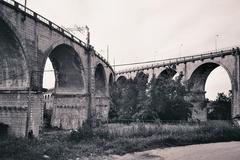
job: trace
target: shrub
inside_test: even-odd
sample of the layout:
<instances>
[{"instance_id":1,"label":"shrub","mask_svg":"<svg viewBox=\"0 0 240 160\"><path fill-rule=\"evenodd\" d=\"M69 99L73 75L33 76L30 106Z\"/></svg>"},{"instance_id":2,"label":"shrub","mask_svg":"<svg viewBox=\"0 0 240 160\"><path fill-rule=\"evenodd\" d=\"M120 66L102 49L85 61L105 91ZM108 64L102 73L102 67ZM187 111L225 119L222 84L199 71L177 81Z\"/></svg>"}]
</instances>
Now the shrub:
<instances>
[{"instance_id":1,"label":"shrub","mask_svg":"<svg viewBox=\"0 0 240 160\"><path fill-rule=\"evenodd\" d=\"M84 123L83 121L82 128L81 126L78 130L74 131L76 130L73 130L70 135L70 140L78 142L82 140L87 140L92 138L94 134L93 135L93 130L90 124L90 122L86 121Z\"/></svg>"}]
</instances>

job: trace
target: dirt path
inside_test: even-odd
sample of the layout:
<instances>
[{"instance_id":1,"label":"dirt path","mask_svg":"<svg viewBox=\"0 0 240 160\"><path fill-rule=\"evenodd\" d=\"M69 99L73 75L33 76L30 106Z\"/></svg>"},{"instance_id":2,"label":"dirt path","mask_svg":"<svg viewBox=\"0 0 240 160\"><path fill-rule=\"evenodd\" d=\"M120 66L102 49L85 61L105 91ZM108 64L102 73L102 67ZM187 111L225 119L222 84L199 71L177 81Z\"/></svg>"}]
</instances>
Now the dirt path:
<instances>
[{"instance_id":1,"label":"dirt path","mask_svg":"<svg viewBox=\"0 0 240 160\"><path fill-rule=\"evenodd\" d=\"M108 158L112 160L240 160L240 142L228 142L224 143L214 143L208 144L194 145L179 147L174 147L162 149L156 149L142 152L138 152L121 156L114 155Z\"/></svg>"}]
</instances>

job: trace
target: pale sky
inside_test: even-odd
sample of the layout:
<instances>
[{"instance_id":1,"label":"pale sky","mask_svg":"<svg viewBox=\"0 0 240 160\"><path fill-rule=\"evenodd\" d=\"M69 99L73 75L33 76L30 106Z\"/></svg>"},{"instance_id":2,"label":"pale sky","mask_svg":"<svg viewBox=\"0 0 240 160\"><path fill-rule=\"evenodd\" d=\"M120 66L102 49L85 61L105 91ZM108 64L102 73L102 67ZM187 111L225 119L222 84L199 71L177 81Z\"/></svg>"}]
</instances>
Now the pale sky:
<instances>
[{"instance_id":1,"label":"pale sky","mask_svg":"<svg viewBox=\"0 0 240 160\"><path fill-rule=\"evenodd\" d=\"M91 44L106 57L106 49L108 44L110 49L110 62L112 65L115 58L116 64L160 59L204 53L204 51L215 50L216 35L220 35L217 39L217 48L222 48L240 45L240 24L239 20L240 16L240 0L28 0L28 7L56 23L61 26L70 27L76 25L83 26L88 24L91 34ZM216 97L216 88L226 92L231 89L229 79L227 73L221 68L213 71L209 77L206 85L207 95L211 100ZM18 0L19 2L24 3L24 0Z\"/></svg>"}]
</instances>

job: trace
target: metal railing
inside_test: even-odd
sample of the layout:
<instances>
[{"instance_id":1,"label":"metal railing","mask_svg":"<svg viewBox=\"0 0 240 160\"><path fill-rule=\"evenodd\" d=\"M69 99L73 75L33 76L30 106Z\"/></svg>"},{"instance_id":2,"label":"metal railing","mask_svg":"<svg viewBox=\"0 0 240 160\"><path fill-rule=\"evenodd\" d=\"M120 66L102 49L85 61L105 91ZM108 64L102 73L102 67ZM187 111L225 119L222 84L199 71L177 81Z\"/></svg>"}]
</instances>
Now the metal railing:
<instances>
[{"instance_id":1,"label":"metal railing","mask_svg":"<svg viewBox=\"0 0 240 160\"><path fill-rule=\"evenodd\" d=\"M198 54L190 56L179 57L153 61L144 62L134 63L135 64L153 63L150 65L146 65L123 70L116 72L117 75L122 74L134 72L151 69L168 66L170 65L184 63L197 61L198 60L213 59L216 57L223 57L227 55L230 55L237 51L239 52L239 46L232 46L234 47L230 47L224 48L218 51L209 51L206 53L202 54ZM127 65L126 63L125 65ZM119 66L121 66L120 64Z\"/></svg>"},{"instance_id":2,"label":"metal railing","mask_svg":"<svg viewBox=\"0 0 240 160\"><path fill-rule=\"evenodd\" d=\"M92 46L89 46L84 42L65 29L61 27L53 22L42 16L32 10L17 2L13 0L0 0L0 4L1 3L16 10L17 11L21 12L27 16L47 26L52 30L54 30L60 34L66 37L85 48L86 49L89 47L94 50L96 56L104 62L107 66L108 67L113 71L113 69L112 67L106 59L96 51L94 49Z\"/></svg>"}]
</instances>

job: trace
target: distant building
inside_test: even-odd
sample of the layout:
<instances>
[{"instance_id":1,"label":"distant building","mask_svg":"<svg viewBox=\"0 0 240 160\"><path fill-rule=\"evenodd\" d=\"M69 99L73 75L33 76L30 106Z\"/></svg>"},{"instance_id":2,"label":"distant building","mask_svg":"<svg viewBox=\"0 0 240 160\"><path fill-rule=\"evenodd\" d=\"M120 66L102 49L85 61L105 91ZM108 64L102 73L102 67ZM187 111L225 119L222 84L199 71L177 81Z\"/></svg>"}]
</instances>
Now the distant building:
<instances>
[{"instance_id":1,"label":"distant building","mask_svg":"<svg viewBox=\"0 0 240 160\"><path fill-rule=\"evenodd\" d=\"M53 109L53 98L54 100L53 93L54 89L49 89L48 91L44 93L44 109L49 110Z\"/></svg>"},{"instance_id":2,"label":"distant building","mask_svg":"<svg viewBox=\"0 0 240 160\"><path fill-rule=\"evenodd\" d=\"M44 122L43 126L49 128L51 127L51 120L53 112L53 108L54 104L53 106L54 98L53 93L54 89L51 89L47 90L44 94L44 101L43 116L43 124Z\"/></svg>"}]
</instances>

